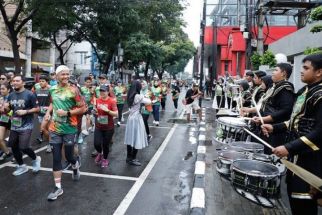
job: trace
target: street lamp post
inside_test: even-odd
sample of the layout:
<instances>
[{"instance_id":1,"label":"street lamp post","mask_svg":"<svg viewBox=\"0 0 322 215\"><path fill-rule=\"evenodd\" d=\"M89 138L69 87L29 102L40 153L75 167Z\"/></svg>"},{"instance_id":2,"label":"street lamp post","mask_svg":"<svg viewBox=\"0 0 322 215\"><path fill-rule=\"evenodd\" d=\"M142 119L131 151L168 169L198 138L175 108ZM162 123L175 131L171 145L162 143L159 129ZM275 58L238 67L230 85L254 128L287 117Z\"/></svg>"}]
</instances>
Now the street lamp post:
<instances>
[{"instance_id":1,"label":"street lamp post","mask_svg":"<svg viewBox=\"0 0 322 215\"><path fill-rule=\"evenodd\" d=\"M203 73L204 67L204 36L205 32L206 18L206 10L207 0L204 0L203 11L203 15L201 23L201 34L200 38L201 48L200 71L200 75L199 88L201 92L203 88L203 81L204 71ZM199 105L201 108L202 102L202 98L200 98L199 101Z\"/></svg>"}]
</instances>

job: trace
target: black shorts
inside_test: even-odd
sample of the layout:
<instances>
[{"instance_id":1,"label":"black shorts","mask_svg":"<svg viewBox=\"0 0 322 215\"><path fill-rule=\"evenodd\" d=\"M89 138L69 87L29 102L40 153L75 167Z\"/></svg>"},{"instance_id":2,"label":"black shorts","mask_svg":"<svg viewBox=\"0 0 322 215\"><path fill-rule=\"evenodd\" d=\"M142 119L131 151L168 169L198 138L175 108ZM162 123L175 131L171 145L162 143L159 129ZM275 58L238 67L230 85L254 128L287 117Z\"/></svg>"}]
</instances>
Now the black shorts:
<instances>
[{"instance_id":1,"label":"black shorts","mask_svg":"<svg viewBox=\"0 0 322 215\"><path fill-rule=\"evenodd\" d=\"M11 126L11 121L7 122L8 123L4 122L0 122L0 126L4 127L8 130L10 130Z\"/></svg>"}]
</instances>

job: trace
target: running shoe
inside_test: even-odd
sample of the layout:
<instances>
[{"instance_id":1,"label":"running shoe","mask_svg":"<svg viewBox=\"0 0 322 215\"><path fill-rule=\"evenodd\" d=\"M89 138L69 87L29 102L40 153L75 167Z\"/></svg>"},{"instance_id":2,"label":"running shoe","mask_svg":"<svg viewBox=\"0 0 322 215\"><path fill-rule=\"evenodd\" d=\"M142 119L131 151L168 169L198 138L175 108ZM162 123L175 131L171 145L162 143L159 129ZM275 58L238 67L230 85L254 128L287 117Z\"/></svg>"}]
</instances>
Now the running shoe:
<instances>
[{"instance_id":1,"label":"running shoe","mask_svg":"<svg viewBox=\"0 0 322 215\"><path fill-rule=\"evenodd\" d=\"M52 148L50 144L48 144L46 149L46 153L51 153L52 152Z\"/></svg>"},{"instance_id":2,"label":"running shoe","mask_svg":"<svg viewBox=\"0 0 322 215\"><path fill-rule=\"evenodd\" d=\"M109 160L107 159L102 159L101 166L103 168L107 168L109 164Z\"/></svg>"},{"instance_id":3,"label":"running shoe","mask_svg":"<svg viewBox=\"0 0 322 215\"><path fill-rule=\"evenodd\" d=\"M11 157L12 155L13 154L9 152L8 154L4 153L0 156L0 161L6 160L7 159Z\"/></svg>"},{"instance_id":4,"label":"running shoe","mask_svg":"<svg viewBox=\"0 0 322 215\"><path fill-rule=\"evenodd\" d=\"M95 163L98 165L101 164L102 158L102 154L100 153L98 153L95 159Z\"/></svg>"},{"instance_id":5,"label":"running shoe","mask_svg":"<svg viewBox=\"0 0 322 215\"><path fill-rule=\"evenodd\" d=\"M141 166L142 164L136 159L134 159L130 161L129 164L135 166Z\"/></svg>"},{"instance_id":6,"label":"running shoe","mask_svg":"<svg viewBox=\"0 0 322 215\"><path fill-rule=\"evenodd\" d=\"M98 154L98 153L95 149L91 154L92 157L96 157Z\"/></svg>"},{"instance_id":7,"label":"running shoe","mask_svg":"<svg viewBox=\"0 0 322 215\"><path fill-rule=\"evenodd\" d=\"M18 176L23 174L27 172L28 170L27 166L24 164L23 165L19 165L17 166L15 171L12 173L14 176Z\"/></svg>"},{"instance_id":8,"label":"running shoe","mask_svg":"<svg viewBox=\"0 0 322 215\"><path fill-rule=\"evenodd\" d=\"M63 189L61 188L55 187L53 191L53 192L50 193L47 198L48 201L53 201L57 199L57 198L63 194Z\"/></svg>"},{"instance_id":9,"label":"running shoe","mask_svg":"<svg viewBox=\"0 0 322 215\"><path fill-rule=\"evenodd\" d=\"M38 137L37 140L38 144L41 144L43 141L44 140L40 137Z\"/></svg>"},{"instance_id":10,"label":"running shoe","mask_svg":"<svg viewBox=\"0 0 322 215\"><path fill-rule=\"evenodd\" d=\"M67 162L69 161L64 161L64 163L62 165L62 170L67 170L71 167L71 163Z\"/></svg>"},{"instance_id":11,"label":"running shoe","mask_svg":"<svg viewBox=\"0 0 322 215\"><path fill-rule=\"evenodd\" d=\"M77 160L75 165L72 165L72 169L73 173L72 174L72 178L74 181L78 181L80 179L80 175L79 164Z\"/></svg>"},{"instance_id":12,"label":"running shoe","mask_svg":"<svg viewBox=\"0 0 322 215\"><path fill-rule=\"evenodd\" d=\"M117 123L117 127L120 127L121 123L119 120Z\"/></svg>"},{"instance_id":13,"label":"running shoe","mask_svg":"<svg viewBox=\"0 0 322 215\"><path fill-rule=\"evenodd\" d=\"M41 157L39 156L37 156L35 160L32 161L32 171L33 173L37 173L40 169L41 165Z\"/></svg>"},{"instance_id":14,"label":"running shoe","mask_svg":"<svg viewBox=\"0 0 322 215\"><path fill-rule=\"evenodd\" d=\"M79 154L76 158L76 160L77 160L79 164L79 169L81 166L81 158Z\"/></svg>"},{"instance_id":15,"label":"running shoe","mask_svg":"<svg viewBox=\"0 0 322 215\"><path fill-rule=\"evenodd\" d=\"M155 124L157 126L159 126L159 121L156 121Z\"/></svg>"},{"instance_id":16,"label":"running shoe","mask_svg":"<svg viewBox=\"0 0 322 215\"><path fill-rule=\"evenodd\" d=\"M150 142L153 136L152 135L148 135L148 139L147 137L148 141L149 142Z\"/></svg>"},{"instance_id":17,"label":"running shoe","mask_svg":"<svg viewBox=\"0 0 322 215\"><path fill-rule=\"evenodd\" d=\"M84 140L82 135L80 134L78 138L78 144L83 144Z\"/></svg>"},{"instance_id":18,"label":"running shoe","mask_svg":"<svg viewBox=\"0 0 322 215\"><path fill-rule=\"evenodd\" d=\"M86 136L90 135L88 134L90 133L86 130L83 130L82 133L83 134Z\"/></svg>"}]
</instances>

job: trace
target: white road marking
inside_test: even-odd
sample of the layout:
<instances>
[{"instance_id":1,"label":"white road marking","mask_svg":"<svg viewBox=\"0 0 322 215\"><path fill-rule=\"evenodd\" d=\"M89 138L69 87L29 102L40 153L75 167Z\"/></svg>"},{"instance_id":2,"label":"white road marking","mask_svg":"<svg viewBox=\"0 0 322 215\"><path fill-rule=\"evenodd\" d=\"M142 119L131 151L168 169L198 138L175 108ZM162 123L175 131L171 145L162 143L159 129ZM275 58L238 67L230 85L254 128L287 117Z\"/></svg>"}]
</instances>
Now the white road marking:
<instances>
[{"instance_id":1,"label":"white road marking","mask_svg":"<svg viewBox=\"0 0 322 215\"><path fill-rule=\"evenodd\" d=\"M205 173L205 162L203 161L197 161L195 165L195 174L197 174L204 175Z\"/></svg>"},{"instance_id":2,"label":"white road marking","mask_svg":"<svg viewBox=\"0 0 322 215\"><path fill-rule=\"evenodd\" d=\"M197 130L193 127L190 127L190 131L195 131Z\"/></svg>"},{"instance_id":3,"label":"white road marking","mask_svg":"<svg viewBox=\"0 0 322 215\"><path fill-rule=\"evenodd\" d=\"M139 179L135 177L123 176L115 175L101 174L86 172L79 171L81 172L81 176L88 176L102 178L120 179L123 180L137 181ZM52 168L48 168L42 167L39 169L42 171L52 172ZM66 170L62 172L65 173L72 174L72 171L70 170ZM13 164L8 164L6 166L10 167L14 167L17 165ZM32 166L28 166L27 165L28 169L32 169Z\"/></svg>"},{"instance_id":4,"label":"white road marking","mask_svg":"<svg viewBox=\"0 0 322 215\"><path fill-rule=\"evenodd\" d=\"M190 204L190 208L205 208L205 193L203 188L193 188L192 193L191 202Z\"/></svg>"},{"instance_id":5,"label":"white road marking","mask_svg":"<svg viewBox=\"0 0 322 215\"><path fill-rule=\"evenodd\" d=\"M199 135L199 141L205 141L206 138L205 135Z\"/></svg>"},{"instance_id":6,"label":"white road marking","mask_svg":"<svg viewBox=\"0 0 322 215\"><path fill-rule=\"evenodd\" d=\"M147 166L141 174L138 179L129 191L116 210L115 209L114 215L124 215L130 205L142 186L148 176L158 160L161 155L168 144L170 139L172 136L174 132L177 127L176 123L172 128L163 142L156 153L155 153L153 157L150 161Z\"/></svg>"},{"instance_id":7,"label":"white road marking","mask_svg":"<svg viewBox=\"0 0 322 215\"><path fill-rule=\"evenodd\" d=\"M206 146L198 146L197 151L197 153L201 154L205 154L206 152Z\"/></svg>"},{"instance_id":8,"label":"white road marking","mask_svg":"<svg viewBox=\"0 0 322 215\"><path fill-rule=\"evenodd\" d=\"M201 120L200 125L205 125L206 124L203 120L202 122Z\"/></svg>"},{"instance_id":9,"label":"white road marking","mask_svg":"<svg viewBox=\"0 0 322 215\"><path fill-rule=\"evenodd\" d=\"M189 137L189 142L191 142L191 144L196 144L197 143L197 139L194 137Z\"/></svg>"},{"instance_id":10,"label":"white road marking","mask_svg":"<svg viewBox=\"0 0 322 215\"><path fill-rule=\"evenodd\" d=\"M203 127L201 127L200 126L199 131L205 131L207 130Z\"/></svg>"}]
</instances>

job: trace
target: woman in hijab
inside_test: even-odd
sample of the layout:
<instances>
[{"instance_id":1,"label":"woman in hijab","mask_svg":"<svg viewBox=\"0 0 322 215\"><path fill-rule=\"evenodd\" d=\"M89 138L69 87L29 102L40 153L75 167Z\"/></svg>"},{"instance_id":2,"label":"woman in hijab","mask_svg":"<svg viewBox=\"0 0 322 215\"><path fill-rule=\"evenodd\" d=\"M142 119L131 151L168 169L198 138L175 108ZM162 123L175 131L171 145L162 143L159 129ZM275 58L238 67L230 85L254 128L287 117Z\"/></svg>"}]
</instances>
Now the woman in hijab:
<instances>
[{"instance_id":1,"label":"woman in hijab","mask_svg":"<svg viewBox=\"0 0 322 215\"><path fill-rule=\"evenodd\" d=\"M142 149L148 146L148 142L145 127L142 116L140 112L141 104L151 104L151 100L148 98L146 98L142 95L140 93L142 87L140 82L135 79L132 83L127 95L127 102L130 109L130 113L127 121L125 133L125 138L124 142L127 146L127 154L126 163L137 166L141 166L141 164L136 158L137 153L138 149Z\"/></svg>"}]
</instances>

